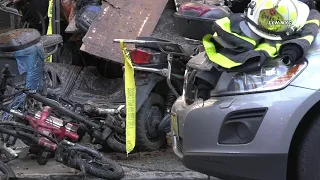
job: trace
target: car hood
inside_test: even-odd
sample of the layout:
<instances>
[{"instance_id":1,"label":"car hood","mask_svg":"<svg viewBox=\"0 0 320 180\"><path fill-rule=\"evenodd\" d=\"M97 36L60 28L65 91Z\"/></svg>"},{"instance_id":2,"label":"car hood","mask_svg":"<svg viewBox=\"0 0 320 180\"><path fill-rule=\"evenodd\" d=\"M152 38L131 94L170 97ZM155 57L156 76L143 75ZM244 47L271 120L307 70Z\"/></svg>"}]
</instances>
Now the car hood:
<instances>
[{"instance_id":1,"label":"car hood","mask_svg":"<svg viewBox=\"0 0 320 180\"><path fill-rule=\"evenodd\" d=\"M320 30L319 32L316 38L315 38L306 55L305 58L308 62L307 68L290 84L296 86L310 89L319 90L320 88L320 83L317 82L320 78L320 70L319 72L320 66Z\"/></svg>"}]
</instances>

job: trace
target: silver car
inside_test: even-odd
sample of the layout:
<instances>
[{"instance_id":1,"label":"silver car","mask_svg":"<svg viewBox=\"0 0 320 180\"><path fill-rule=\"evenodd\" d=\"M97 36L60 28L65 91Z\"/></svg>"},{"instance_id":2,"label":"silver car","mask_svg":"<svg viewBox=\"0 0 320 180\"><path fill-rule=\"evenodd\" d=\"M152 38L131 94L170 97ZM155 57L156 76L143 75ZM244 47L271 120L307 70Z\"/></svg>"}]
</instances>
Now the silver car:
<instances>
[{"instance_id":1,"label":"silver car","mask_svg":"<svg viewBox=\"0 0 320 180\"><path fill-rule=\"evenodd\" d=\"M172 109L172 118L173 148L174 152L187 168L198 171L205 174L223 179L235 179L240 180L244 179L277 180L293 179L304 180L320 180L320 66L320 36L319 34L302 62L293 66L285 66L278 57L269 61L261 70L249 73L223 73L220 78L215 89L210 92L211 98L205 101L196 98L196 93L192 80L195 71L208 69L211 63L205 57L203 52L190 60L185 76L184 93L175 103Z\"/></svg>"}]
</instances>

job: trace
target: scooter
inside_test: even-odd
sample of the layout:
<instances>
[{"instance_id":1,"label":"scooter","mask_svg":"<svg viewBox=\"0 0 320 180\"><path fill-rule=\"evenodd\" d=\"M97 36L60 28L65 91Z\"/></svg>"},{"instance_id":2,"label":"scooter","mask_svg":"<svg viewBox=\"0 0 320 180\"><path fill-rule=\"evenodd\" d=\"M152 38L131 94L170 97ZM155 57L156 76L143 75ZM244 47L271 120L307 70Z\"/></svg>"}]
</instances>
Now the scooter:
<instances>
[{"instance_id":1,"label":"scooter","mask_svg":"<svg viewBox=\"0 0 320 180\"><path fill-rule=\"evenodd\" d=\"M131 58L135 72L135 78L137 91L136 98L136 107L137 113L136 117L137 137L137 146L142 149L152 151L160 148L165 142L165 133L170 132L170 111L174 101L178 97L182 94L183 78L183 74L185 69L185 65L192 56L192 55L198 53L191 50L186 50L181 45L168 41L156 38L148 37L140 37L135 40L123 40L124 43L135 44L136 48L130 52ZM114 132L111 138L107 139L107 144L116 151L125 152L125 142L124 137L121 141L119 137L124 136L124 132L121 134ZM116 112L125 118L124 103L118 107L123 107L122 111L115 109L97 109L100 115L116 115ZM120 39L115 39L114 42L120 42Z\"/></svg>"},{"instance_id":2,"label":"scooter","mask_svg":"<svg viewBox=\"0 0 320 180\"><path fill-rule=\"evenodd\" d=\"M135 78L137 89L136 99L137 105L137 134L137 147L140 149L150 151L158 149L166 143L165 132L170 131L169 113L172 105L176 98L181 95L183 82L182 78L185 69L185 65L195 52L193 48L188 49L178 44L160 39L148 37L139 37L138 40L123 40L127 43L135 44L136 48L130 51L130 56L134 66L135 74ZM106 141L107 145L115 151L121 152L125 152L125 101L104 102L102 106L98 103L94 101L86 101L91 99L89 98L82 103L80 98L67 99L71 96L63 96L58 94L59 98L54 98L66 106L73 110L75 106L82 106L81 112L101 123L108 123L108 126L112 128L113 132ZM52 76L57 78L52 78L54 82L62 81L69 81L70 78L65 79L57 74L66 74L64 70L60 73L56 73L54 69L64 69L60 67L53 68L54 64L49 64L50 74L56 74ZM107 83L115 83L119 80L102 79L98 81L89 84L106 84L100 87L107 87L111 85ZM80 76L74 75L78 79L74 80L77 87L82 82L87 80L81 80L84 74L80 72ZM124 86L123 79L121 79L121 85L111 89L118 89L112 91L109 96L113 96L112 92L120 90L124 92ZM71 69L76 69L76 67L67 67L65 71L69 73ZM91 91L94 96L99 96L98 92ZM93 79L98 79L96 75ZM92 90L100 88L92 88ZM114 41L119 43L119 40Z\"/></svg>"},{"instance_id":3,"label":"scooter","mask_svg":"<svg viewBox=\"0 0 320 180\"><path fill-rule=\"evenodd\" d=\"M137 108L137 139L137 147L140 149L150 151L158 149L166 143L165 132L169 132L170 126L168 116L172 105L176 98L182 93L183 75L185 69L185 65L195 52L193 48L187 49L178 44L165 40L148 37L141 37L136 40L124 40L128 43L135 44L136 48L130 51L130 56L134 65L137 90L136 98ZM124 86L123 79L106 79L96 76L88 78L89 74L85 75L88 68L80 68L73 66L63 67L58 64L48 64L47 68L52 77L50 81L54 82L50 89L70 89L56 82L71 82L71 93L64 93L51 91L51 97L70 109L75 109L75 105L81 107L79 113L83 113L91 118L94 118L96 123L107 123L107 126L112 128L113 132L106 140L107 145L116 151L125 152L125 102L123 97L118 100L113 99L113 101L106 99L124 91ZM91 94L89 95L73 89L80 88L87 85L82 83L90 80L90 85L97 84L105 88L111 87L112 91L103 89L107 93L102 96L100 92L96 90L98 86L92 88L92 90L85 90ZM63 74L74 74L69 71L77 71L74 75L74 80L70 77L66 78ZM82 93L89 98L79 98L69 94L77 93L78 97ZM121 85L112 86L117 83ZM56 71L60 68L61 72ZM95 98L100 96L99 100ZM100 105L97 101L101 101ZM53 96L60 96L59 98ZM114 41L119 42L119 40Z\"/></svg>"}]
</instances>

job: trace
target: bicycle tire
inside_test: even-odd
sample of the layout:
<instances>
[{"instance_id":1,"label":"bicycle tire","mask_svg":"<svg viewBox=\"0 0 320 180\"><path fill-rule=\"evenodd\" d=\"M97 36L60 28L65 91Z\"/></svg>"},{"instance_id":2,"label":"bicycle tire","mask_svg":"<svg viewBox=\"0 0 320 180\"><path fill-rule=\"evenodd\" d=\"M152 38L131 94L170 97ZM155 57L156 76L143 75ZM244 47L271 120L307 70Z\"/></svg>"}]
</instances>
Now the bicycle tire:
<instances>
[{"instance_id":1,"label":"bicycle tire","mask_svg":"<svg viewBox=\"0 0 320 180\"><path fill-rule=\"evenodd\" d=\"M101 158L99 163L108 165L108 167L107 168L97 164L90 160L89 161L79 158L79 168L83 171L87 173L96 177L101 178L113 180L118 180L124 177L124 171L122 167L119 164L112 160L107 158Z\"/></svg>"},{"instance_id":2,"label":"bicycle tire","mask_svg":"<svg viewBox=\"0 0 320 180\"><path fill-rule=\"evenodd\" d=\"M46 35L46 30L47 30L45 21L43 16L39 10L37 10L37 13L40 19L41 23L41 33L42 37L44 35Z\"/></svg>"},{"instance_id":3,"label":"bicycle tire","mask_svg":"<svg viewBox=\"0 0 320 180\"><path fill-rule=\"evenodd\" d=\"M39 19L41 24L40 23L41 27L41 32L38 28L39 33L43 36L44 35L46 35L46 29L47 31L46 23L44 17L39 10L36 10L36 13ZM30 19L24 19L24 21L20 22L17 28L25 28L21 25L25 23L22 22L28 22L30 27L24 27L27 28L35 28L37 25L33 22L29 22L32 20ZM28 13L26 12L25 11L22 15L24 16L24 15Z\"/></svg>"},{"instance_id":4,"label":"bicycle tire","mask_svg":"<svg viewBox=\"0 0 320 180\"><path fill-rule=\"evenodd\" d=\"M7 175L7 178L6 179L8 180L12 178L15 178L16 176L14 172L8 165L1 161L0 162L0 171L6 175Z\"/></svg>"},{"instance_id":5,"label":"bicycle tire","mask_svg":"<svg viewBox=\"0 0 320 180\"><path fill-rule=\"evenodd\" d=\"M121 152L125 153L126 151L126 147L125 143L120 142L116 139L115 134L116 133L112 133L110 136L110 137L107 138L106 142L109 147L113 150L117 152Z\"/></svg>"},{"instance_id":6,"label":"bicycle tire","mask_svg":"<svg viewBox=\"0 0 320 180\"><path fill-rule=\"evenodd\" d=\"M9 157L12 157L10 153L9 153L5 150L4 149L0 149L0 153L1 157L0 158L0 162L7 163L11 161L12 159L13 161L13 157L11 160ZM5 155L5 158L2 156Z\"/></svg>"}]
</instances>

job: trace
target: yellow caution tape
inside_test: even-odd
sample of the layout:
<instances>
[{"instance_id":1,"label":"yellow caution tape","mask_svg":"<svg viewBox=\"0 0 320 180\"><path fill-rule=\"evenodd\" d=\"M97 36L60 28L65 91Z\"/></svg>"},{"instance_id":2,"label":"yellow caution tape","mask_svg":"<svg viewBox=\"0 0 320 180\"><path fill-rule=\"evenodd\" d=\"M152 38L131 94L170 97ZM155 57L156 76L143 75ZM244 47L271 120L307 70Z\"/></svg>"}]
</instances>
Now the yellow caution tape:
<instances>
[{"instance_id":1,"label":"yellow caution tape","mask_svg":"<svg viewBox=\"0 0 320 180\"><path fill-rule=\"evenodd\" d=\"M133 150L135 146L136 134L136 88L134 74L134 69L128 52L125 45L121 39L120 42L120 47L122 51L125 67L125 78L124 76L125 84L126 108L126 149L127 155Z\"/></svg>"},{"instance_id":2,"label":"yellow caution tape","mask_svg":"<svg viewBox=\"0 0 320 180\"><path fill-rule=\"evenodd\" d=\"M52 33L52 16L53 2L54 4L53 0L49 0L48 12L47 13L49 20L48 28L47 31L47 35L53 34ZM51 63L52 61L52 56L50 56L44 61L49 62Z\"/></svg>"}]
</instances>

